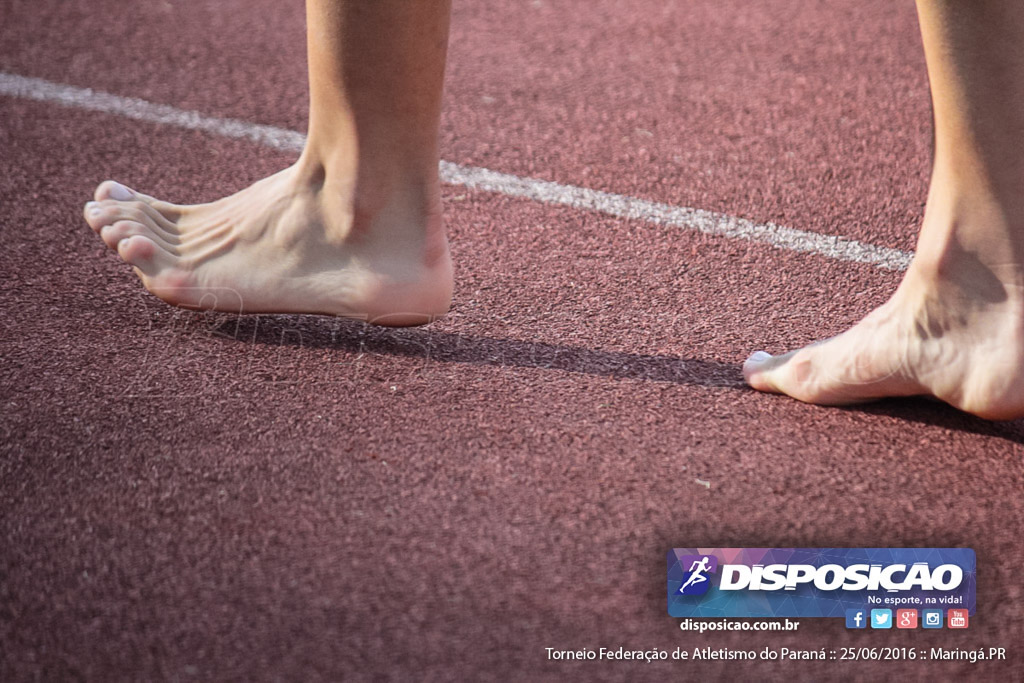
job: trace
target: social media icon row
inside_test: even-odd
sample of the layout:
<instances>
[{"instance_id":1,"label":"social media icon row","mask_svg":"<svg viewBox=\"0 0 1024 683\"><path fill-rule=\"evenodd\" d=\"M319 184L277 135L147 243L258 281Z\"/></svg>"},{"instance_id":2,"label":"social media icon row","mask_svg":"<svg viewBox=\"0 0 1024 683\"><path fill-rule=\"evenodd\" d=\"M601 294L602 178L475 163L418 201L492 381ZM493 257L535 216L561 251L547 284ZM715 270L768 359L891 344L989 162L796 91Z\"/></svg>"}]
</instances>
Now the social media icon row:
<instances>
[{"instance_id":1,"label":"social media icon row","mask_svg":"<svg viewBox=\"0 0 1024 683\"><path fill-rule=\"evenodd\" d=\"M847 609L846 614L846 628L857 629L867 628L870 621L870 626L875 629L891 629L894 625L898 629L916 629L919 625L919 614L917 609L897 609L894 617L891 609L853 609ZM943 609L925 609L920 611L921 627L930 629L943 628ZM968 609L948 609L946 624L949 629L962 629L968 627Z\"/></svg>"}]
</instances>

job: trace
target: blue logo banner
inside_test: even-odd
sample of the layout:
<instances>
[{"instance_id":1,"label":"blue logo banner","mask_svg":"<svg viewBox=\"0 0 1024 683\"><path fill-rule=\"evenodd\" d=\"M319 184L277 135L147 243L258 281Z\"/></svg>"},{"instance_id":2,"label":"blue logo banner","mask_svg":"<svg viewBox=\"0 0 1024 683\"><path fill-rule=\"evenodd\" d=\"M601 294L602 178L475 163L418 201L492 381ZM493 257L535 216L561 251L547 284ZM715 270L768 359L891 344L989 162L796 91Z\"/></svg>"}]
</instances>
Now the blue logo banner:
<instances>
[{"instance_id":1,"label":"blue logo banner","mask_svg":"<svg viewBox=\"0 0 1024 683\"><path fill-rule=\"evenodd\" d=\"M667 594L669 614L674 617L835 617L851 619L856 610L934 609L960 608L974 615L976 599L976 555L971 548L676 548L668 552Z\"/></svg>"}]
</instances>

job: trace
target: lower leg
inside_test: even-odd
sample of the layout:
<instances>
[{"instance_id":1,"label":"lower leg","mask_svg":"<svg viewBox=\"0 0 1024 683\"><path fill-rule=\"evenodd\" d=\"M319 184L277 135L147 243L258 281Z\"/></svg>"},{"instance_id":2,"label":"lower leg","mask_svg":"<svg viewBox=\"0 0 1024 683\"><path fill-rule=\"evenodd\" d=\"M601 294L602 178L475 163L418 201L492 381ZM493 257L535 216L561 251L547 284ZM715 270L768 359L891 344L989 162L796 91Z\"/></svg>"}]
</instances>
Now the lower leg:
<instances>
[{"instance_id":1,"label":"lower leg","mask_svg":"<svg viewBox=\"0 0 1024 683\"><path fill-rule=\"evenodd\" d=\"M438 133L450 6L448 0L307 0L310 107L309 137L297 164L241 192L211 204L184 206L171 205L107 181L86 208L87 223L136 270L149 290L172 304L238 312L319 313L354 317L381 324L424 324L448 311L452 286L451 267L440 209Z\"/></svg>"},{"instance_id":2,"label":"lower leg","mask_svg":"<svg viewBox=\"0 0 1024 683\"><path fill-rule=\"evenodd\" d=\"M1006 419L1024 416L1024 156L1019 151L1024 135L1024 6L1014 0L917 0L935 113L936 150L931 185L915 258L893 298L843 335L778 357L755 353L743 367L748 382L756 389L784 393L811 403L847 404L888 396L928 394L982 417Z\"/></svg>"}]
</instances>

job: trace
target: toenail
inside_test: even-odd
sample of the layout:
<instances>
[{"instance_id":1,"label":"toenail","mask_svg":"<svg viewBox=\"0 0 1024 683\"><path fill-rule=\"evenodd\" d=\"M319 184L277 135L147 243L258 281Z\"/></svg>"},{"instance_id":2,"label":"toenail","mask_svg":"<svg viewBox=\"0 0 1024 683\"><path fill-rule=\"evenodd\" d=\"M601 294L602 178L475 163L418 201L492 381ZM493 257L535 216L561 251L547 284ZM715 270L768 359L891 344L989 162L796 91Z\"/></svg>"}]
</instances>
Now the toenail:
<instances>
[{"instance_id":1,"label":"toenail","mask_svg":"<svg viewBox=\"0 0 1024 683\"><path fill-rule=\"evenodd\" d=\"M91 218L97 218L102 213L102 209L97 202L90 202L86 205L87 209L87 215Z\"/></svg>"},{"instance_id":2,"label":"toenail","mask_svg":"<svg viewBox=\"0 0 1024 683\"><path fill-rule=\"evenodd\" d=\"M109 197L115 200L122 201L131 200L134 196L131 190L119 183L113 182L112 181L109 192Z\"/></svg>"},{"instance_id":3,"label":"toenail","mask_svg":"<svg viewBox=\"0 0 1024 683\"><path fill-rule=\"evenodd\" d=\"M772 358L772 356L766 352L762 351L756 351L748 357L748 362L759 364L764 362Z\"/></svg>"}]
</instances>

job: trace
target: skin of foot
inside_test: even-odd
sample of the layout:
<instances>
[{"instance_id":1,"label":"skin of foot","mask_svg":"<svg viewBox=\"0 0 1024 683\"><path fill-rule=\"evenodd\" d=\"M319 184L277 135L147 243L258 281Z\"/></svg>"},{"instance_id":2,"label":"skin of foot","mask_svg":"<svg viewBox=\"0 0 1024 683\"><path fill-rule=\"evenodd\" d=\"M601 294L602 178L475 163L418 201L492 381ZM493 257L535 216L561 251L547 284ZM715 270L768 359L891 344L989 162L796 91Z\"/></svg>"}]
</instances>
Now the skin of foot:
<instances>
[{"instance_id":1,"label":"skin of foot","mask_svg":"<svg viewBox=\"0 0 1024 683\"><path fill-rule=\"evenodd\" d=\"M755 390L787 394L804 402L826 405L856 404L885 397L923 395L935 397L965 411L987 419L1013 419L1024 415L1024 270L1013 265L987 266L958 242L952 242L935 261L924 255L915 260L894 296L851 329L835 337L774 358L763 351L754 353L743 366L744 377Z\"/></svg>"},{"instance_id":2,"label":"skin of foot","mask_svg":"<svg viewBox=\"0 0 1024 683\"><path fill-rule=\"evenodd\" d=\"M929 193L915 258L893 297L850 330L834 338L776 357L757 351L744 363L744 377L754 389L787 394L803 401L831 405L856 403L889 396L927 395L986 419L1024 418L1024 160L1019 143L1024 124L1024 4L1007 0L965 3L954 0L919 0L917 4L931 88L935 130L935 156Z\"/></svg>"},{"instance_id":3,"label":"skin of foot","mask_svg":"<svg viewBox=\"0 0 1024 683\"><path fill-rule=\"evenodd\" d=\"M306 0L310 102L309 129L305 150L295 165L240 192L210 204L179 206L155 199L111 181L100 184L85 211L86 221L120 257L134 267L147 290L176 306L244 313L308 313L350 317L381 325L403 326L427 323L447 313L452 295L452 267L441 215L438 136L450 13L450 1L362 0Z\"/></svg>"},{"instance_id":4,"label":"skin of foot","mask_svg":"<svg viewBox=\"0 0 1024 683\"><path fill-rule=\"evenodd\" d=\"M325 166L302 158L299 163L236 194L208 204L181 206L157 200L109 180L98 186L94 200L85 206L85 220L107 245L132 266L146 288L161 299L176 306L241 313L305 313L349 317L380 325L399 326L425 324L447 313L452 295L452 266L443 227L438 186L423 188L390 188L372 201L358 199L355 183L332 177Z\"/></svg>"}]
</instances>

